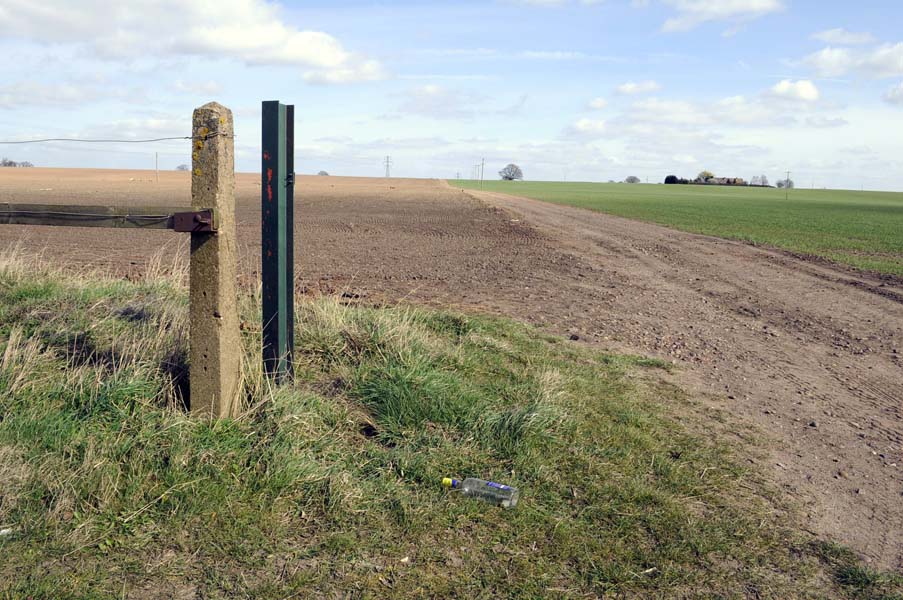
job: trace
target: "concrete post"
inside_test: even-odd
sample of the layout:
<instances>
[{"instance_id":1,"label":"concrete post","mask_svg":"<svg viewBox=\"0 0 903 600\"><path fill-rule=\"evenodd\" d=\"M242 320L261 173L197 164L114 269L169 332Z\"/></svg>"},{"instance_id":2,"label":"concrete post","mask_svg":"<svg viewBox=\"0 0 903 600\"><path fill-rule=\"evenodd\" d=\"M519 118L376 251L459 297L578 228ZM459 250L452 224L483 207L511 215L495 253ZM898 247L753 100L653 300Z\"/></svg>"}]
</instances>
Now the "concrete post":
<instances>
[{"instance_id":1,"label":"concrete post","mask_svg":"<svg viewBox=\"0 0 903 600\"><path fill-rule=\"evenodd\" d=\"M220 418L235 416L239 408L239 387L241 367L241 346L237 302L237 250L235 218L233 117L230 110L216 103L208 103L194 111L192 135L192 209L214 208L218 230L217 234L191 233L190 288L190 407L192 414Z\"/></svg>"}]
</instances>

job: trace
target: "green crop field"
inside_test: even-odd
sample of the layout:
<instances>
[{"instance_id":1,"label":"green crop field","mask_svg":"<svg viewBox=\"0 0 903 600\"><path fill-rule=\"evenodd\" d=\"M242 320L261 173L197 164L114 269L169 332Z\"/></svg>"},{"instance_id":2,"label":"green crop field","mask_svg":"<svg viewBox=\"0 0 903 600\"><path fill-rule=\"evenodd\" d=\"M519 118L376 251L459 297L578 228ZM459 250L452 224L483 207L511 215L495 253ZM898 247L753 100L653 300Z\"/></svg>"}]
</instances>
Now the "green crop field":
<instances>
[{"instance_id":1,"label":"green crop field","mask_svg":"<svg viewBox=\"0 0 903 600\"><path fill-rule=\"evenodd\" d=\"M843 264L877 272L903 275L903 193L826 190L791 190L787 200L783 189L672 185L637 185L619 184L493 181L484 183L484 189L574 206L657 223L686 231L751 242L829 259ZM470 189L479 188L479 181L449 181L451 185Z\"/></svg>"}]
</instances>

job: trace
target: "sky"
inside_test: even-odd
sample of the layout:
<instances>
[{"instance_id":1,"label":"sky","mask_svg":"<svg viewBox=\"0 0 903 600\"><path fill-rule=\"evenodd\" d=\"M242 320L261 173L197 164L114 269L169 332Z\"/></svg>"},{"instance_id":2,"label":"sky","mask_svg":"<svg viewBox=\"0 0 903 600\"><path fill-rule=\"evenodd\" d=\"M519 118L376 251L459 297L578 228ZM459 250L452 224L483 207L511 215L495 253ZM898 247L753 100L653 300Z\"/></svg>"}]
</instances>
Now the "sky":
<instances>
[{"instance_id":1,"label":"sky","mask_svg":"<svg viewBox=\"0 0 903 600\"><path fill-rule=\"evenodd\" d=\"M296 105L296 172L307 174L324 170L333 175L383 176L386 156L391 156L393 177L471 178L474 166L485 159L485 176L493 179L508 162L520 165L527 180L619 181L631 175L656 183L670 174L691 178L704 168L722 176L750 178L765 174L773 183L789 170L798 187L903 190L903 33L903 3L895 0L497 0L444 2L335 0L326 1L208 0L0 0L0 141L56 137L135 139L190 135L192 109L214 99L234 110L237 170L251 172L260 170L260 102L273 99ZM155 153L163 170L191 161L186 141L136 145L53 144L0 146L0 155L49 167L154 168Z\"/></svg>"}]
</instances>

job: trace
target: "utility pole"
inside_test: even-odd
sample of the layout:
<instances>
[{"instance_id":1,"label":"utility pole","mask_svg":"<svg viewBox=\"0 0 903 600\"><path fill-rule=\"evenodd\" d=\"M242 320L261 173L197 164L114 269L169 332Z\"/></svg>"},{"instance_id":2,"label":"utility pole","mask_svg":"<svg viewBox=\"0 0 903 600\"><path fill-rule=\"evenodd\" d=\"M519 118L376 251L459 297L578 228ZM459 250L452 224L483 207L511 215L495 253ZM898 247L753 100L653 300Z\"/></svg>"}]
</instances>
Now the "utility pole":
<instances>
[{"instance_id":1,"label":"utility pole","mask_svg":"<svg viewBox=\"0 0 903 600\"><path fill-rule=\"evenodd\" d=\"M480 184L481 191L483 188L484 171L485 165L485 159L484 157L481 161L480 170Z\"/></svg>"},{"instance_id":2,"label":"utility pole","mask_svg":"<svg viewBox=\"0 0 903 600\"><path fill-rule=\"evenodd\" d=\"M391 177L391 167L393 163L391 157L386 155L385 162L386 173L384 177L389 178Z\"/></svg>"},{"instance_id":3,"label":"utility pole","mask_svg":"<svg viewBox=\"0 0 903 600\"><path fill-rule=\"evenodd\" d=\"M788 169L787 174L787 176L785 180L785 200L786 202L789 198L790 175L791 173Z\"/></svg>"}]
</instances>

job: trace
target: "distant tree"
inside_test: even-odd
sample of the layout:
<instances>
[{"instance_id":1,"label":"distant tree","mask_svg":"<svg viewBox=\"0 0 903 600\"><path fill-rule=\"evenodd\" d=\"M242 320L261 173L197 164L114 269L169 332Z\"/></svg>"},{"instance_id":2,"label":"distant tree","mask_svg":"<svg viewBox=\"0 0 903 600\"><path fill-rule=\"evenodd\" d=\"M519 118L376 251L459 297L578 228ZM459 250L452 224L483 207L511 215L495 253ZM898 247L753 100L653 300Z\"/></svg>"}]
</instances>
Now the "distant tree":
<instances>
[{"instance_id":1,"label":"distant tree","mask_svg":"<svg viewBox=\"0 0 903 600\"><path fill-rule=\"evenodd\" d=\"M706 181L715 177L715 175L711 172L707 170L703 170L698 174L697 179L699 181Z\"/></svg>"},{"instance_id":2,"label":"distant tree","mask_svg":"<svg viewBox=\"0 0 903 600\"><path fill-rule=\"evenodd\" d=\"M674 175L670 175L665 178L664 184L678 184L679 182L679 178Z\"/></svg>"},{"instance_id":3,"label":"distant tree","mask_svg":"<svg viewBox=\"0 0 903 600\"><path fill-rule=\"evenodd\" d=\"M499 172L501 179L507 181L522 180L524 176L522 171L520 167L514 164L509 164Z\"/></svg>"},{"instance_id":4,"label":"distant tree","mask_svg":"<svg viewBox=\"0 0 903 600\"><path fill-rule=\"evenodd\" d=\"M638 177L634 176L630 176L625 179L625 183L631 184L635 184L640 183L641 180Z\"/></svg>"},{"instance_id":5,"label":"distant tree","mask_svg":"<svg viewBox=\"0 0 903 600\"><path fill-rule=\"evenodd\" d=\"M761 186L761 176L757 175L756 175L754 176L753 176L750 182L751 187L752 186Z\"/></svg>"},{"instance_id":6,"label":"distant tree","mask_svg":"<svg viewBox=\"0 0 903 600\"><path fill-rule=\"evenodd\" d=\"M34 167L33 163L32 163L28 161L23 161L18 163L18 166L22 168L30 168Z\"/></svg>"},{"instance_id":7,"label":"distant tree","mask_svg":"<svg viewBox=\"0 0 903 600\"><path fill-rule=\"evenodd\" d=\"M760 178L760 185L764 187L769 185L769 181L766 175L761 175Z\"/></svg>"},{"instance_id":8,"label":"distant tree","mask_svg":"<svg viewBox=\"0 0 903 600\"><path fill-rule=\"evenodd\" d=\"M318 172L318 176L329 176L329 173L323 170L322 170Z\"/></svg>"},{"instance_id":9,"label":"distant tree","mask_svg":"<svg viewBox=\"0 0 903 600\"><path fill-rule=\"evenodd\" d=\"M792 179L782 179L778 180L776 184L778 188L782 189L787 188L794 189L795 185Z\"/></svg>"},{"instance_id":10,"label":"distant tree","mask_svg":"<svg viewBox=\"0 0 903 600\"><path fill-rule=\"evenodd\" d=\"M183 163L183 164L178 165L176 168L177 171L189 171L190 169L189 165Z\"/></svg>"}]
</instances>

